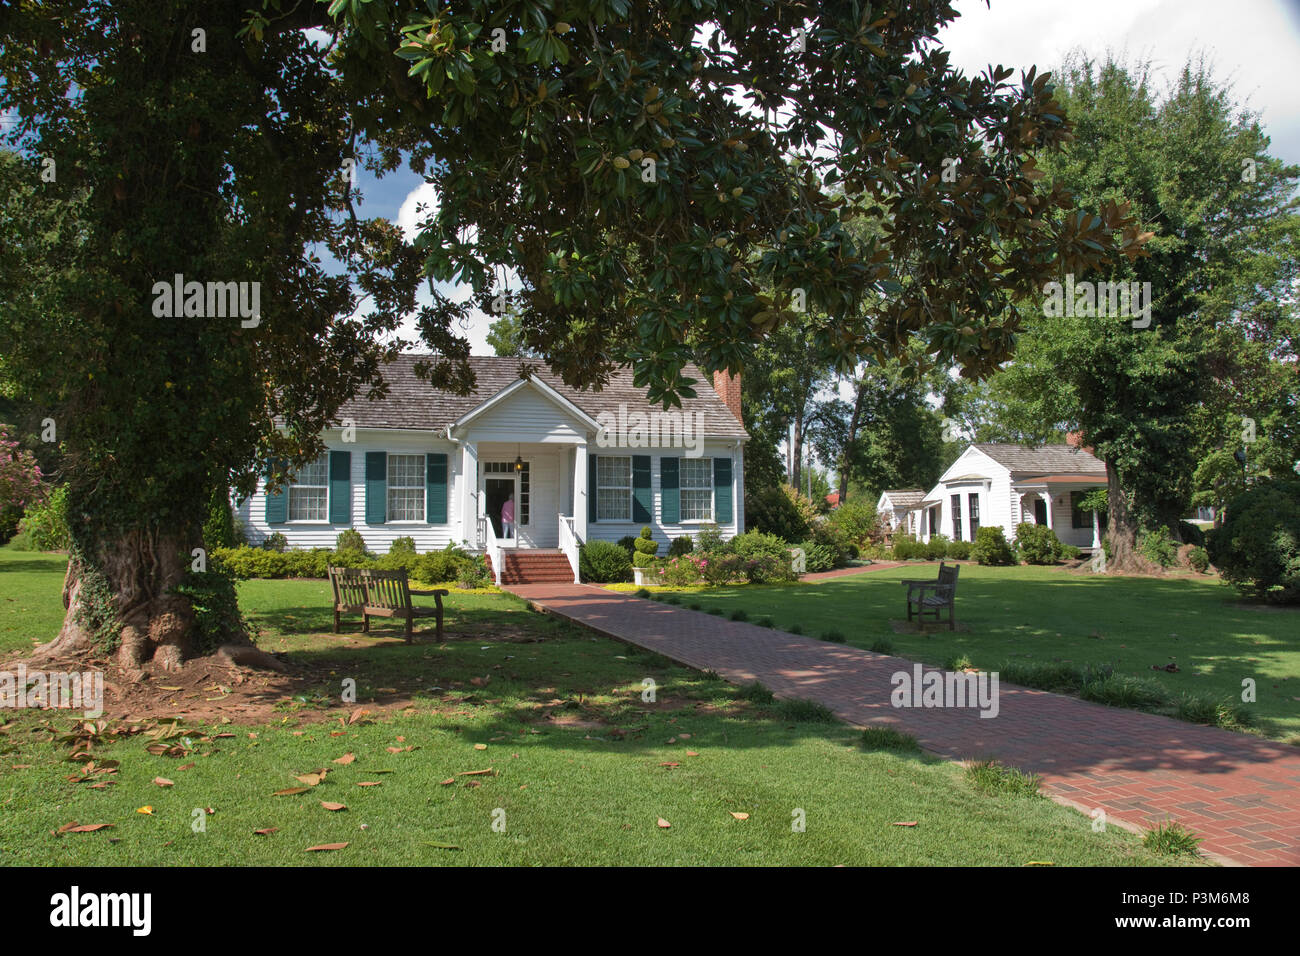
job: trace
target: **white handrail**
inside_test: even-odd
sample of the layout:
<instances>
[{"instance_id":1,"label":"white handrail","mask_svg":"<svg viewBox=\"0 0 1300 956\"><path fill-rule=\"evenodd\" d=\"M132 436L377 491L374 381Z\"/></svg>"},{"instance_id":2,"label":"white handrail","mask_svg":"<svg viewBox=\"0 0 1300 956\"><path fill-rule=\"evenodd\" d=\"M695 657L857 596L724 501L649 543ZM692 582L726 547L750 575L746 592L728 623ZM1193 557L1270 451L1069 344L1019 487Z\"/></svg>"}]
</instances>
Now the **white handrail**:
<instances>
[{"instance_id":1,"label":"white handrail","mask_svg":"<svg viewBox=\"0 0 1300 956\"><path fill-rule=\"evenodd\" d=\"M500 587L502 571L502 549L491 522L486 516L479 516L480 535L484 543L485 552L490 560L496 585Z\"/></svg>"},{"instance_id":2,"label":"white handrail","mask_svg":"<svg viewBox=\"0 0 1300 956\"><path fill-rule=\"evenodd\" d=\"M573 572L575 583L580 583L579 562L579 554L580 542L575 530L573 517L560 514L558 518L559 533L558 538L560 548L568 559Z\"/></svg>"}]
</instances>

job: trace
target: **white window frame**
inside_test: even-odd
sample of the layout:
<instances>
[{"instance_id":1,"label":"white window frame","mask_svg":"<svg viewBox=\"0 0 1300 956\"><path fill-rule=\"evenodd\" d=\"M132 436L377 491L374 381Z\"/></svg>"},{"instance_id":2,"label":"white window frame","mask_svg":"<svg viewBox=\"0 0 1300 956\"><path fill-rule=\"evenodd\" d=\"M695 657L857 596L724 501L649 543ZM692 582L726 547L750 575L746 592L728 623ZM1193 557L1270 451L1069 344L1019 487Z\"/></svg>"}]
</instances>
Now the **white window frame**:
<instances>
[{"instance_id":1,"label":"white window frame","mask_svg":"<svg viewBox=\"0 0 1300 956\"><path fill-rule=\"evenodd\" d=\"M601 455L597 457L596 494L597 506L596 521L609 523L624 522L631 522L633 511L632 507L633 489L633 465L631 456L613 456ZM626 489L626 517L601 517L601 491L621 491ZM601 484L601 477L602 465L608 461L623 461L627 463L626 485Z\"/></svg>"},{"instance_id":2,"label":"white window frame","mask_svg":"<svg viewBox=\"0 0 1300 956\"><path fill-rule=\"evenodd\" d=\"M304 476L302 472L296 472L285 492L288 496L287 507L287 523L300 524L329 524L329 473L330 463L328 451L306 467L320 466L323 470L323 480L319 484L300 481ZM295 491L324 491L322 517L295 517Z\"/></svg>"},{"instance_id":3,"label":"white window frame","mask_svg":"<svg viewBox=\"0 0 1300 956\"><path fill-rule=\"evenodd\" d=\"M715 522L716 508L713 463L712 458L680 458L678 484L680 524L707 524ZM687 518L686 493L690 492L692 496L704 491L708 492L708 508L707 517ZM698 462L704 463L707 476L707 484L702 486L697 485L688 487L686 480L687 465Z\"/></svg>"},{"instance_id":4,"label":"white window frame","mask_svg":"<svg viewBox=\"0 0 1300 956\"><path fill-rule=\"evenodd\" d=\"M427 516L427 495L426 456L421 453L388 453L386 465L386 513L388 517L387 524L424 524ZM419 506L420 516L416 518L394 518L393 491L407 492L417 488L419 492ZM417 476L414 484L394 484L394 462L395 458L412 458L418 460Z\"/></svg>"}]
</instances>

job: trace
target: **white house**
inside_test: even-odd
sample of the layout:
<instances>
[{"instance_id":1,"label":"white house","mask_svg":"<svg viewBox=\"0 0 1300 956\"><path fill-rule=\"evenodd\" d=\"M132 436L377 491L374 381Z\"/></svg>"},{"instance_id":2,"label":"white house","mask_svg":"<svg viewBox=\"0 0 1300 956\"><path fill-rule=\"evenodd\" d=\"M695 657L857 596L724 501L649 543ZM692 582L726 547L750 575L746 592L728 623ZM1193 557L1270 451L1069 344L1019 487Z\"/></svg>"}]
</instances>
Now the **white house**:
<instances>
[{"instance_id":1,"label":"white house","mask_svg":"<svg viewBox=\"0 0 1300 956\"><path fill-rule=\"evenodd\" d=\"M887 534L902 533L914 535L918 534L917 522L920 514L915 510L925 496L925 490L921 488L885 490L878 501L877 510L881 517L883 526Z\"/></svg>"},{"instance_id":2,"label":"white house","mask_svg":"<svg viewBox=\"0 0 1300 956\"><path fill-rule=\"evenodd\" d=\"M614 541L650 525L663 553L669 540L715 522L726 537L744 531L744 447L748 437L740 420L740 379L721 372L673 411L651 406L628 369L620 370L600 392L571 389L544 366L522 379L519 358L470 357L478 384L467 397L438 390L414 375L415 361L428 356L404 355L383 369L388 395L381 400L353 399L341 409L337 425L324 434L327 450L318 461L299 471L288 488L268 496L264 485L236 507L253 544L280 532L292 548L333 547L341 530L356 529L372 551L386 552L396 538L410 536L421 553L454 544L487 554L499 580L578 579L578 547L590 538ZM508 536L501 510L512 495L516 533ZM692 365L683 373L704 383L708 376Z\"/></svg>"},{"instance_id":3,"label":"white house","mask_svg":"<svg viewBox=\"0 0 1300 956\"><path fill-rule=\"evenodd\" d=\"M1000 526L1009 541L1013 539L1016 526L1024 521L1049 526L1063 543L1091 551L1101 547L1101 517L1078 507L1079 500L1091 490L1106 486L1105 464L1088 451L1071 443L1034 447L1016 444L980 443L971 445L943 474L934 488L912 503L903 519L897 517L898 502L912 501L913 490L884 492L877 507L885 519L926 541L936 533L954 540L974 541L977 528L988 525Z\"/></svg>"}]
</instances>

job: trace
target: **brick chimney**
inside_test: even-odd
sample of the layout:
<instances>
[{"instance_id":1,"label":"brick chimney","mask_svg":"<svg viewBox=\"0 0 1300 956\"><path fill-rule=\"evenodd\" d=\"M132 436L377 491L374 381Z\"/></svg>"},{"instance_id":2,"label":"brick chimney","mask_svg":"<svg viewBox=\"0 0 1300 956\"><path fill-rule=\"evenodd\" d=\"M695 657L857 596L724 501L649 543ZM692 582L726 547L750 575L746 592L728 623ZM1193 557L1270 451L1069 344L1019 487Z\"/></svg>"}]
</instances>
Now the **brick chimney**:
<instances>
[{"instance_id":1,"label":"brick chimney","mask_svg":"<svg viewBox=\"0 0 1300 956\"><path fill-rule=\"evenodd\" d=\"M732 375L727 370L723 369L713 373L713 387L717 393L739 422L743 423L741 380L739 373Z\"/></svg>"},{"instance_id":2,"label":"brick chimney","mask_svg":"<svg viewBox=\"0 0 1300 956\"><path fill-rule=\"evenodd\" d=\"M1093 454L1094 450L1093 446L1086 446L1082 445L1082 437L1080 431L1073 431L1066 434L1066 443L1071 447L1080 448L1089 454Z\"/></svg>"}]
</instances>

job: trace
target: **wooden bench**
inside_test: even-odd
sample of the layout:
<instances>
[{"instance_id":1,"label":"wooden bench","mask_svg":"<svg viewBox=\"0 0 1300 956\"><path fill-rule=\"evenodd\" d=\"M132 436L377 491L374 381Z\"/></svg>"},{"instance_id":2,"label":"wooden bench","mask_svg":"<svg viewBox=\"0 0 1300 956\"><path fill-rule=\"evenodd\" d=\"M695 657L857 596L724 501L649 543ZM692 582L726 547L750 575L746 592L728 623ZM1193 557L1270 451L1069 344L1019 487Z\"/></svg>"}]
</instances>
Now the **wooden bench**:
<instances>
[{"instance_id":1,"label":"wooden bench","mask_svg":"<svg viewBox=\"0 0 1300 956\"><path fill-rule=\"evenodd\" d=\"M908 587L907 602L908 621L912 622L914 611L918 620L922 622L925 614L932 614L938 623L942 609L947 608L949 630L954 630L954 608L959 566L947 566L941 561L937 581L905 580L900 583Z\"/></svg>"},{"instance_id":2,"label":"wooden bench","mask_svg":"<svg viewBox=\"0 0 1300 956\"><path fill-rule=\"evenodd\" d=\"M450 594L447 589L415 590L410 588L406 570L364 570L332 567L328 569L334 596L335 634L341 631L341 614L361 612L363 619L362 632L370 633L370 617L400 618L404 621L406 643L413 643L413 620L418 617L436 616L436 639L443 640L443 610L442 597ZM411 596L431 596L435 598L436 608L417 607L412 604Z\"/></svg>"}]
</instances>

